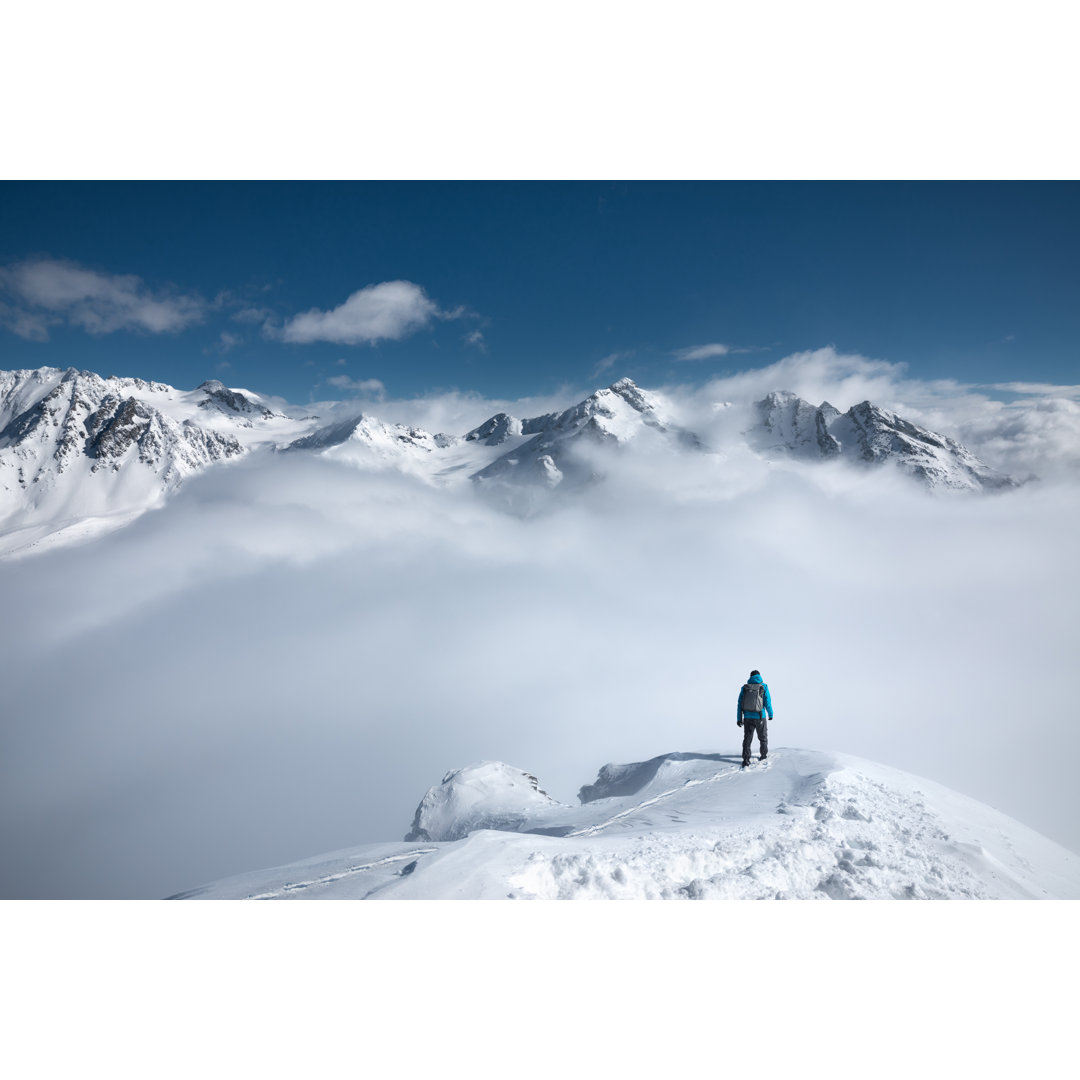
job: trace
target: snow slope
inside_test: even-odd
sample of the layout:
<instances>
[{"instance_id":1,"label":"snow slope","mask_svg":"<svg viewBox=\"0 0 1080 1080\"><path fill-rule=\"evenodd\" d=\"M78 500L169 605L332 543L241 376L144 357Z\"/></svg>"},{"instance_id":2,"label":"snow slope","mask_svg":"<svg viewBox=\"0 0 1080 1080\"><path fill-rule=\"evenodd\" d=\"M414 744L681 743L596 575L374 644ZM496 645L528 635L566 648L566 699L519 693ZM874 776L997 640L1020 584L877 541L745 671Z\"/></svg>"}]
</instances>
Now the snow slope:
<instances>
[{"instance_id":1,"label":"snow slope","mask_svg":"<svg viewBox=\"0 0 1080 1080\"><path fill-rule=\"evenodd\" d=\"M145 511L161 505L188 478L212 466L241 457L253 447L269 445L286 432L293 437L306 426L269 408L257 394L227 388L212 380L189 392L139 379L97 376L94 372L43 368L29 371L0 372L0 556L26 554L90 538L127 524Z\"/></svg>"},{"instance_id":2,"label":"snow slope","mask_svg":"<svg viewBox=\"0 0 1080 1080\"><path fill-rule=\"evenodd\" d=\"M406 840L334 852L286 866L240 875L174 897L213 899L993 899L1080 898L1080 857L992 808L943 787L892 768L841 754L782 748L744 771L735 757L717 753L671 753L640 763L604 766L595 782L581 789L579 806L562 805L545 794L534 777L503 763L486 762L450 773L424 796Z\"/></svg>"}]
</instances>

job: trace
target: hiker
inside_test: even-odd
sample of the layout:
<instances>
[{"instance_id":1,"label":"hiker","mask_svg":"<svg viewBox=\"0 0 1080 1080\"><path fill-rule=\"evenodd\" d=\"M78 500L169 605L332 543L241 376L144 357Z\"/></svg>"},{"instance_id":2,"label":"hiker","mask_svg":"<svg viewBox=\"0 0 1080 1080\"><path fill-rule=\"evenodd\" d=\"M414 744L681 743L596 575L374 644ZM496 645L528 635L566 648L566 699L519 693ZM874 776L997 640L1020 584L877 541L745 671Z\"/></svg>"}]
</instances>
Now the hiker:
<instances>
[{"instance_id":1,"label":"hiker","mask_svg":"<svg viewBox=\"0 0 1080 1080\"><path fill-rule=\"evenodd\" d=\"M774 715L769 688L764 682L759 671L755 669L750 674L749 680L740 690L737 708L737 725L743 728L743 767L749 767L751 758L751 744L755 730L757 731L760 751L759 760L764 760L768 753L767 720L772 720Z\"/></svg>"}]
</instances>

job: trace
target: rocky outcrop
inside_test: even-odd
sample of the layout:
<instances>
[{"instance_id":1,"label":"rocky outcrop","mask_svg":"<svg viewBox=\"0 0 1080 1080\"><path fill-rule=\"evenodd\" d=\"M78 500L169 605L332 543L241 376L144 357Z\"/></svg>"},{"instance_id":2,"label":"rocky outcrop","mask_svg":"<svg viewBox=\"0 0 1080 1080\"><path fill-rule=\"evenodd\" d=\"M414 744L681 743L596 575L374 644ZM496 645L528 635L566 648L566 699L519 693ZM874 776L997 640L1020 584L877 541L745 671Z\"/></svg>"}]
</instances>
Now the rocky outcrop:
<instances>
[{"instance_id":1,"label":"rocky outcrop","mask_svg":"<svg viewBox=\"0 0 1080 1080\"><path fill-rule=\"evenodd\" d=\"M205 398L199 404L199 409L215 409L228 413L240 415L252 415L263 418L272 418L275 414L268 408L251 400L242 393L228 388L218 380L206 380L196 390L205 393Z\"/></svg>"}]
</instances>

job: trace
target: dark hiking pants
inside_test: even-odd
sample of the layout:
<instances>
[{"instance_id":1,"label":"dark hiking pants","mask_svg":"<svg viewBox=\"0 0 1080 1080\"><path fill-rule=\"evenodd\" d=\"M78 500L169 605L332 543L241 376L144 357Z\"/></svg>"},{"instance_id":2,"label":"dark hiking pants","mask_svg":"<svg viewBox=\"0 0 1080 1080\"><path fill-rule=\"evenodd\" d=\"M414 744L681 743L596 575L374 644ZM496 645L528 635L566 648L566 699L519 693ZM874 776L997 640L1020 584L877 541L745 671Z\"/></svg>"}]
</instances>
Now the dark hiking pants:
<instances>
[{"instance_id":1,"label":"dark hiking pants","mask_svg":"<svg viewBox=\"0 0 1080 1080\"><path fill-rule=\"evenodd\" d=\"M760 757L766 757L768 750L767 723L766 717L758 719L743 719L743 743L742 754L744 763L749 763L751 756L751 743L756 728L758 736L760 752Z\"/></svg>"}]
</instances>

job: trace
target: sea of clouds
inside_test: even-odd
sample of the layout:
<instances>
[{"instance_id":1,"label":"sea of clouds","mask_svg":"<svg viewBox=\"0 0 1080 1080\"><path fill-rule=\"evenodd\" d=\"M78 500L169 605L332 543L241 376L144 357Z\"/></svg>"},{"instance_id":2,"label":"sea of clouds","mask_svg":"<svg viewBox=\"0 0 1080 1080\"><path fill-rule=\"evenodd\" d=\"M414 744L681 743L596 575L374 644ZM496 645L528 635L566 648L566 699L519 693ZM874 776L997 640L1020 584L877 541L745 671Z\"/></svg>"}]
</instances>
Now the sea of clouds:
<instances>
[{"instance_id":1,"label":"sea of clouds","mask_svg":"<svg viewBox=\"0 0 1080 1080\"><path fill-rule=\"evenodd\" d=\"M1080 753L1076 616L1080 587L1074 546L1080 517L1080 409L1074 387L975 387L911 380L900 366L819 350L695 387L659 386L683 422L704 436L709 451L691 454L657 438L595 461L606 481L580 494L554 492L508 505L468 485L449 488L306 454L255 456L194 478L163 508L96 542L0 565L5 701L0 780L0 835L4 897L157 897L239 872L361 843L402 838L418 801L450 768L498 759L533 772L552 796L570 803L602 764L688 750L736 751L735 697L750 668L760 668L774 695L773 745L839 750L909 770L988 802L1076 851L1080 846L1074 775ZM991 464L1038 480L1001 496L934 495L897 473L765 461L742 446L751 401L776 388L844 409L866 398L962 441ZM458 434L503 408L521 417L557 407L549 402L490 402L469 394L378 404L380 418Z\"/></svg>"}]
</instances>

